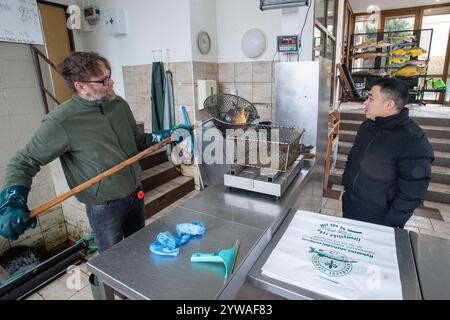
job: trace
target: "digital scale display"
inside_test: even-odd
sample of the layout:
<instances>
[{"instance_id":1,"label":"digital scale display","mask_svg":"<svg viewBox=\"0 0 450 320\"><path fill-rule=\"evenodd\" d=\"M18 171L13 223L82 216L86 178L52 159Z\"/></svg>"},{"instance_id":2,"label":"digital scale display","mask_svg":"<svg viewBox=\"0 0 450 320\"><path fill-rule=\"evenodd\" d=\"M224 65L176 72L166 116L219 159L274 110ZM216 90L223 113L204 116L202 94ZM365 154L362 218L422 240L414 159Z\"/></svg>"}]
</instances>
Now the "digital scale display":
<instances>
[{"instance_id":1,"label":"digital scale display","mask_svg":"<svg viewBox=\"0 0 450 320\"><path fill-rule=\"evenodd\" d=\"M299 48L298 36L296 35L292 36L279 36L277 37L278 47L278 52L296 52L300 49Z\"/></svg>"}]
</instances>

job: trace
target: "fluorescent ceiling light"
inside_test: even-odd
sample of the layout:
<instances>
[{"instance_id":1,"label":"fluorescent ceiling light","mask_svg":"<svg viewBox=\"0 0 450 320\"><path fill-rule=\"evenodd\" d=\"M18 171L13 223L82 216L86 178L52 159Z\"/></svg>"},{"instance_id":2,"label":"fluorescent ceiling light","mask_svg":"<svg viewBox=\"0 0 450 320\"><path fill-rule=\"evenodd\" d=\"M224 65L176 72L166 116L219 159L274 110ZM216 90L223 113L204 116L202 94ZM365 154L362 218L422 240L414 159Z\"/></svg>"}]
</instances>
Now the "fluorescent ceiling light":
<instances>
[{"instance_id":1,"label":"fluorescent ceiling light","mask_svg":"<svg viewBox=\"0 0 450 320\"><path fill-rule=\"evenodd\" d=\"M309 4L309 0L260 0L260 8L262 11L266 10L287 8L303 6L308 6Z\"/></svg>"}]
</instances>

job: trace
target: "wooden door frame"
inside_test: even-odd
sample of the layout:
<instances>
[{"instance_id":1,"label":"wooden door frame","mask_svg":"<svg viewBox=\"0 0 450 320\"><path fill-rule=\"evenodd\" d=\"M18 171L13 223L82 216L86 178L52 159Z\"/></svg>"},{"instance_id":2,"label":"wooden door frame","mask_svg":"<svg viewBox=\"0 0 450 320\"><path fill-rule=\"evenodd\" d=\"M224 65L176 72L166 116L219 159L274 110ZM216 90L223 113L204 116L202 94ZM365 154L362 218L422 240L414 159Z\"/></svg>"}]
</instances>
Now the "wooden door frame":
<instances>
[{"instance_id":1,"label":"wooden door frame","mask_svg":"<svg viewBox=\"0 0 450 320\"><path fill-rule=\"evenodd\" d=\"M416 9L404 8L406 9L401 9L391 10L381 11L381 16L380 27L383 33L385 24L386 18L394 16L410 15L414 15L415 19L414 23L413 30L417 30L421 28L421 23L422 17L421 19L422 10L424 9Z\"/></svg>"},{"instance_id":2,"label":"wooden door frame","mask_svg":"<svg viewBox=\"0 0 450 320\"><path fill-rule=\"evenodd\" d=\"M342 51L341 53L345 58L343 62L341 58L341 63L345 63L347 64L349 60L350 50L350 46L351 36L353 33L351 26L352 26L353 12L349 0L345 0L344 7L344 15L343 22L345 22L347 13L349 13L348 16L348 26L343 25L342 37L343 41L347 41L347 45L346 48L343 47L344 50L345 48L345 53L343 49ZM347 33L347 39L344 39L345 31L346 26L348 28Z\"/></svg>"},{"instance_id":3,"label":"wooden door frame","mask_svg":"<svg viewBox=\"0 0 450 320\"><path fill-rule=\"evenodd\" d=\"M71 16L67 13L67 10L68 6L66 5L55 3L44 0L37 0L37 3L39 3L51 6L62 8L65 10L66 19L67 19ZM75 51L75 45L73 33L73 30L66 28L68 32L69 38L69 43L71 51Z\"/></svg>"}]
</instances>

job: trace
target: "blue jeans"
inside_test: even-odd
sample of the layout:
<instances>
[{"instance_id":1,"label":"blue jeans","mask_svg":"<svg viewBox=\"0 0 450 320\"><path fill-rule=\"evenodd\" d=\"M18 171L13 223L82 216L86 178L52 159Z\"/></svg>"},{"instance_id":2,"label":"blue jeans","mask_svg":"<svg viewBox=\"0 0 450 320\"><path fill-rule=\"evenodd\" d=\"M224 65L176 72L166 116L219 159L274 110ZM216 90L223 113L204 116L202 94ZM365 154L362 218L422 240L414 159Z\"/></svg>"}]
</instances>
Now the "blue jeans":
<instances>
[{"instance_id":1,"label":"blue jeans","mask_svg":"<svg viewBox=\"0 0 450 320\"><path fill-rule=\"evenodd\" d=\"M143 189L139 188L128 196L120 199L109 201L107 203L99 205L86 205L86 209L89 222L95 234L95 241L98 249L98 253L101 253L145 226L144 209L144 199L139 200L137 196L138 192Z\"/></svg>"}]
</instances>

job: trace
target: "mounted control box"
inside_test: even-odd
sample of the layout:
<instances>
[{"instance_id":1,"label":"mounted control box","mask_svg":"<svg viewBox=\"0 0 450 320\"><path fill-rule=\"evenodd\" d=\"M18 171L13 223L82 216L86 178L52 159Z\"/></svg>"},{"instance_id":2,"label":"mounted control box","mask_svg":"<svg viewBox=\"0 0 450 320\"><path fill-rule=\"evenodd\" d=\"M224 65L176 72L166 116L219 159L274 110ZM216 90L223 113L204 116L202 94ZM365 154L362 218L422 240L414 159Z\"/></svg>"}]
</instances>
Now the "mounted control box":
<instances>
[{"instance_id":1,"label":"mounted control box","mask_svg":"<svg viewBox=\"0 0 450 320\"><path fill-rule=\"evenodd\" d=\"M298 36L296 35L291 35L287 36L278 36L277 38L277 42L278 52L288 53L291 52L298 52L300 43L299 45Z\"/></svg>"}]
</instances>

